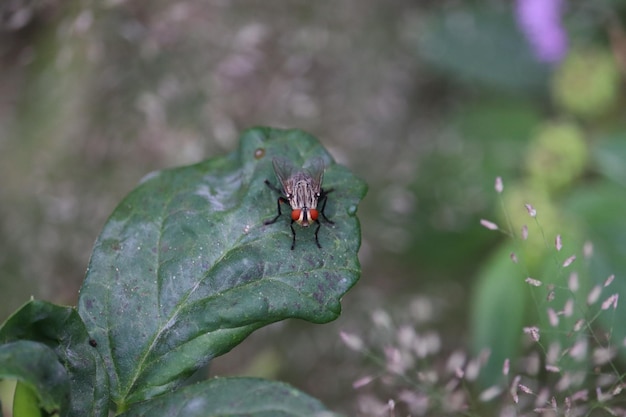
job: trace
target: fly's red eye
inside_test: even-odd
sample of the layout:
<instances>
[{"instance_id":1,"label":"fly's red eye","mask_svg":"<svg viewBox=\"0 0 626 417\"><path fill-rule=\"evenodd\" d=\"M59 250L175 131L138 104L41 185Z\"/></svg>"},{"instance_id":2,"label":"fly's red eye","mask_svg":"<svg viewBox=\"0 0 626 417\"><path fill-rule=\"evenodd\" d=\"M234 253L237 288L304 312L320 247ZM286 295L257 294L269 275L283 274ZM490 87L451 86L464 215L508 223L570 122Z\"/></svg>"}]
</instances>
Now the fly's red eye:
<instances>
[{"instance_id":1,"label":"fly's red eye","mask_svg":"<svg viewBox=\"0 0 626 417\"><path fill-rule=\"evenodd\" d=\"M313 221L316 221L318 218L318 210L314 209L311 209L309 212L310 216Z\"/></svg>"},{"instance_id":2,"label":"fly's red eye","mask_svg":"<svg viewBox=\"0 0 626 417\"><path fill-rule=\"evenodd\" d=\"M299 220L301 215L301 209L294 209L293 211L292 209L291 216L292 220L295 221Z\"/></svg>"}]
</instances>

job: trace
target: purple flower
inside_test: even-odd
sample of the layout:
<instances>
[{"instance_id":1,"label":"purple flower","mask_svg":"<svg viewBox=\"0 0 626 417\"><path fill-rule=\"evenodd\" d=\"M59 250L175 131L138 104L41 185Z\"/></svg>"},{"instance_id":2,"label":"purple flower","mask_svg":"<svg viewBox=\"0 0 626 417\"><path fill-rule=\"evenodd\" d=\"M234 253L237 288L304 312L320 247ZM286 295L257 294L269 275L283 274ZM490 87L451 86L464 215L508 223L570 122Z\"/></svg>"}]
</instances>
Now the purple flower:
<instances>
[{"instance_id":1,"label":"purple flower","mask_svg":"<svg viewBox=\"0 0 626 417\"><path fill-rule=\"evenodd\" d=\"M567 35L562 24L562 14L564 6L564 0L516 0L516 19L519 27L525 36L531 46L536 59L542 62L552 63L556 63L562 60L567 51L568 41Z\"/></svg>"}]
</instances>

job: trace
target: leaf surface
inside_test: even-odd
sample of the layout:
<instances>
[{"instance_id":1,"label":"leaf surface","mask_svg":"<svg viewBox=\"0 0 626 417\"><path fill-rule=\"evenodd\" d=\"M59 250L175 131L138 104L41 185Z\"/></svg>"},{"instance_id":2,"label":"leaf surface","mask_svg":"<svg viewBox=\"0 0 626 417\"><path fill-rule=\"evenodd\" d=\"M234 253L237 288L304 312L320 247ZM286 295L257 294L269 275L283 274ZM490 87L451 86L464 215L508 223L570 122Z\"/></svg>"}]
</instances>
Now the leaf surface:
<instances>
[{"instance_id":1,"label":"leaf surface","mask_svg":"<svg viewBox=\"0 0 626 417\"><path fill-rule=\"evenodd\" d=\"M176 417L203 417L207 416L238 417L339 417L327 411L319 401L303 393L284 383L253 378L220 378L185 387L173 393L164 395L149 401L138 404L119 417L157 417L161 416Z\"/></svg>"},{"instance_id":2,"label":"leaf surface","mask_svg":"<svg viewBox=\"0 0 626 417\"><path fill-rule=\"evenodd\" d=\"M593 152L595 167L599 172L609 179L615 182L623 187L626 186L626 167L624 163L626 159L626 135L621 135L617 134L613 136L605 138L597 143L593 148Z\"/></svg>"},{"instance_id":3,"label":"leaf surface","mask_svg":"<svg viewBox=\"0 0 626 417\"><path fill-rule=\"evenodd\" d=\"M27 303L12 315L0 328L0 346L31 341L48 349L39 357L33 351L31 361L52 361L48 350L54 354L54 362L63 368L69 381L69 408L64 410L66 416L87 417L85 416L103 417L108 415L109 400L108 393L108 382L102 359L96 349L90 345L90 338L80 317L75 309L56 305L47 302L35 300Z\"/></svg>"},{"instance_id":4,"label":"leaf surface","mask_svg":"<svg viewBox=\"0 0 626 417\"><path fill-rule=\"evenodd\" d=\"M513 251L513 247L506 245L497 250L492 256L479 274L477 285L472 295L472 303L471 320L474 352L478 353L486 349L490 352L488 360L481 369L480 380L485 387L498 383L502 375L502 366L505 358L515 358L519 350L519 340L521 339L523 322L527 299L529 298L528 287L516 264L510 260L509 254Z\"/></svg>"},{"instance_id":5,"label":"leaf surface","mask_svg":"<svg viewBox=\"0 0 626 417\"><path fill-rule=\"evenodd\" d=\"M586 282L581 280L581 290L577 296L580 304L585 305L581 310L587 313L585 318L595 325L596 318L602 326L606 336L619 353L621 359L626 358L626 346L622 343L626 338L626 328L623 324L623 318L626 314L625 303L621 301L626 299L626 282L623 277L626 266L626 224L623 217L626 212L626 200L624 187L609 181L598 181L592 185L578 188L568 199L565 204L567 211L581 219L581 223L585 228L585 236L593 246L593 252L589 259L584 260L585 269L589 276ZM590 288L598 285L601 289L600 297L597 302L590 306L586 305L585 283ZM602 302L614 294L619 297L616 307L611 307L604 311L600 310ZM613 282L609 286L604 285L609 275L615 275Z\"/></svg>"},{"instance_id":6,"label":"leaf surface","mask_svg":"<svg viewBox=\"0 0 626 417\"><path fill-rule=\"evenodd\" d=\"M471 85L478 83L494 89L522 94L536 93L545 88L550 66L539 62L534 58L530 46L519 30L512 14L506 9L499 10L491 5L478 3L467 7L466 3L454 9L428 16L422 24L422 29L416 39L420 56L427 62L453 77Z\"/></svg>"},{"instance_id":7,"label":"leaf surface","mask_svg":"<svg viewBox=\"0 0 626 417\"><path fill-rule=\"evenodd\" d=\"M41 343L23 340L0 345L0 379L15 379L27 390L31 391L38 402L37 407L49 413L67 410L69 401L69 376L52 349Z\"/></svg>"},{"instance_id":8,"label":"leaf surface","mask_svg":"<svg viewBox=\"0 0 626 417\"><path fill-rule=\"evenodd\" d=\"M290 317L322 323L335 319L340 314L340 299L357 280L361 271L357 256L361 234L355 209L367 190L365 184L333 160L315 138L301 131L255 128L244 133L238 150L228 155L185 167L162 171L151 175L122 201L109 219L96 243L81 294L78 308L105 361L111 382L112 397L122 410L133 402L144 400L170 390L211 359L230 350L257 328ZM322 223L318 238L323 249L316 248L314 236L315 226L306 228L293 224L297 234L296 250L291 250L290 209L282 204L283 215L272 225L263 224L276 215L277 196L263 181L279 186L272 167L272 157L288 158L297 167L316 157L322 158L326 166L322 188L333 190L329 195L325 213L335 224Z\"/></svg>"}]
</instances>

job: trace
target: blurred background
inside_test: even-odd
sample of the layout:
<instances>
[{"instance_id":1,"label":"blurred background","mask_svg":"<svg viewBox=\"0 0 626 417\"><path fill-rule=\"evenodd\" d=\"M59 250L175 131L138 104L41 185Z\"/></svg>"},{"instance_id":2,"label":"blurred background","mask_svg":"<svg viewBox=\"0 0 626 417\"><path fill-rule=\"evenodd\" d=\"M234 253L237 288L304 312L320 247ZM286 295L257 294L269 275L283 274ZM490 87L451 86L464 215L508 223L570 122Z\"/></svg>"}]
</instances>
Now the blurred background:
<instances>
[{"instance_id":1,"label":"blurred background","mask_svg":"<svg viewBox=\"0 0 626 417\"><path fill-rule=\"evenodd\" d=\"M544 294L534 299L523 279L530 275L548 284L544 288L569 290L562 260L576 254L580 287L590 289L615 273L614 292L626 293L626 94L626 2L622 0L414 1L347 0L340 2L227 0L136 1L3 0L0 4L0 322L31 297L74 306L95 238L118 202L150 171L191 163L233 151L242 130L257 125L304 129L320 139L336 159L369 183L369 192L359 210L363 232L361 280L344 299L341 319L323 326L291 320L262 329L212 365L209 375L257 375L286 381L323 401L331 409L351 415L381 415L389 398L417 416L422 410L411 385L386 378L395 354L389 346L413 346L401 365L416 378L425 367L438 371L456 351L477 356L485 346L493 350L491 362L484 361L487 387L500 371L503 359L524 351L521 327L542 319ZM625 330L617 313L594 322L623 353ZM339 336L341 330L359 336L375 354L363 355L350 350ZM487 230L479 219L494 221L505 233ZM537 209L537 222L528 217L525 202ZM505 181L502 195L493 188L497 175ZM562 235L564 251L555 251L555 235ZM353 383L364 376L376 381L353 388ZM527 223L529 238L519 231ZM620 365L619 349L612 358Z\"/></svg>"}]
</instances>

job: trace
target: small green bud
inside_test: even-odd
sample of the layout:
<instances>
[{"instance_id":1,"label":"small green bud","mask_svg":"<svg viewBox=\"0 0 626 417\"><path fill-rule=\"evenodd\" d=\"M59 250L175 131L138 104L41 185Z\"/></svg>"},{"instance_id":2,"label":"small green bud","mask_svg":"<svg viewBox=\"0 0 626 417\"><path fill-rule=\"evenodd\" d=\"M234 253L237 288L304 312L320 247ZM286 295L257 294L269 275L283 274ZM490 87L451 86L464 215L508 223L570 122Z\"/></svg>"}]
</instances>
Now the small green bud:
<instances>
[{"instance_id":1,"label":"small green bud","mask_svg":"<svg viewBox=\"0 0 626 417\"><path fill-rule=\"evenodd\" d=\"M555 72L551 81L551 87L553 98L557 105L573 115L588 119L592 119L605 114L617 105L619 96L620 72L613 56L607 51L598 49L572 51Z\"/></svg>"},{"instance_id":2,"label":"small green bud","mask_svg":"<svg viewBox=\"0 0 626 417\"><path fill-rule=\"evenodd\" d=\"M571 184L584 171L589 155L583 131L575 124L566 122L551 122L543 125L531 140L526 157L525 165L529 176L529 182L548 191L563 189Z\"/></svg>"}]
</instances>

